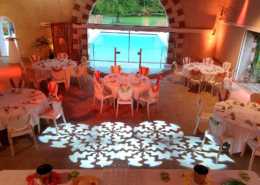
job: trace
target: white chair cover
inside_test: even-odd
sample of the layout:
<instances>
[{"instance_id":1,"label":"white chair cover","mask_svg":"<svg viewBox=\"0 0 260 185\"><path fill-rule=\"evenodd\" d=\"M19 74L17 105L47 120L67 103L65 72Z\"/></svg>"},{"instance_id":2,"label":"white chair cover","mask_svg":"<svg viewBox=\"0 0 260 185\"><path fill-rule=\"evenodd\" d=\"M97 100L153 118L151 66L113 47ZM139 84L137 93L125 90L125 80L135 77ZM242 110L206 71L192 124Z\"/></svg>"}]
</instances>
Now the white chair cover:
<instances>
[{"instance_id":1,"label":"white chair cover","mask_svg":"<svg viewBox=\"0 0 260 185\"><path fill-rule=\"evenodd\" d=\"M191 59L192 58L187 57L183 58L183 65L191 63Z\"/></svg>"},{"instance_id":2,"label":"white chair cover","mask_svg":"<svg viewBox=\"0 0 260 185\"><path fill-rule=\"evenodd\" d=\"M57 114L58 113L59 113L62 107L61 104L62 106L62 101L60 100L58 101L54 101L53 104L53 108Z\"/></svg>"},{"instance_id":3,"label":"white chair cover","mask_svg":"<svg viewBox=\"0 0 260 185\"><path fill-rule=\"evenodd\" d=\"M123 89L123 91L122 90L120 87L118 90L118 94L119 100L129 101L133 99L132 98L133 91L134 90L130 89L128 91L126 90L128 89ZM125 91L126 91L128 92L122 92Z\"/></svg>"},{"instance_id":4,"label":"white chair cover","mask_svg":"<svg viewBox=\"0 0 260 185\"><path fill-rule=\"evenodd\" d=\"M229 71L229 70L231 67L231 63L227 62L224 62L223 64L223 68L225 71Z\"/></svg>"},{"instance_id":5,"label":"white chair cover","mask_svg":"<svg viewBox=\"0 0 260 185\"><path fill-rule=\"evenodd\" d=\"M12 129L16 131L19 131L24 129L27 128L30 122L31 117L32 116L28 113L24 114L21 114L13 116L15 117L11 116L13 117L10 116L6 118L7 123L10 129Z\"/></svg>"},{"instance_id":6,"label":"white chair cover","mask_svg":"<svg viewBox=\"0 0 260 185\"><path fill-rule=\"evenodd\" d=\"M222 136L225 131L226 130L224 125L220 122L215 121L213 118L210 118L209 121L209 128L210 134L214 136L214 137L218 137Z\"/></svg>"},{"instance_id":7,"label":"white chair cover","mask_svg":"<svg viewBox=\"0 0 260 185\"><path fill-rule=\"evenodd\" d=\"M29 57L32 64L33 63L40 61L40 57L37 53L36 55L32 55Z\"/></svg>"},{"instance_id":8,"label":"white chair cover","mask_svg":"<svg viewBox=\"0 0 260 185\"><path fill-rule=\"evenodd\" d=\"M97 82L99 81L93 80L93 82L92 82L95 88L95 94L97 95L101 95L102 94L103 86L99 83Z\"/></svg>"},{"instance_id":9,"label":"white chair cover","mask_svg":"<svg viewBox=\"0 0 260 185\"><path fill-rule=\"evenodd\" d=\"M68 59L68 54L66 53L59 53L57 57L59 59Z\"/></svg>"},{"instance_id":10,"label":"white chair cover","mask_svg":"<svg viewBox=\"0 0 260 185\"><path fill-rule=\"evenodd\" d=\"M206 64L213 64L213 59L211 58L204 58L202 62Z\"/></svg>"}]
</instances>

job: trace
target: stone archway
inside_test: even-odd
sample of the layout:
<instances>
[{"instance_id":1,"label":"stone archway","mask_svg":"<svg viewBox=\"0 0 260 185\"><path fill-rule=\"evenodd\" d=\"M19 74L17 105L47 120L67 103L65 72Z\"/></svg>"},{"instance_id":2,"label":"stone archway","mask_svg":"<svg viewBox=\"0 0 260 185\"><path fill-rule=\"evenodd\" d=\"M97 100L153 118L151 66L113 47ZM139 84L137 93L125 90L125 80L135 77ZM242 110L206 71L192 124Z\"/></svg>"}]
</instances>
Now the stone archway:
<instances>
[{"instance_id":1,"label":"stone archway","mask_svg":"<svg viewBox=\"0 0 260 185\"><path fill-rule=\"evenodd\" d=\"M169 25L170 28L178 28L185 27L185 23L184 12L180 0L159 0L164 8L168 17ZM71 22L78 23L87 24L89 16L97 0L76 0L72 13ZM172 33L172 31L169 35L168 54L167 63L172 63L173 60L176 60L177 62L181 62L182 56L182 50L183 46L184 34L180 33ZM88 45L88 41L87 43L88 38L86 30L80 29L73 29L73 38L75 38L73 41L73 46L74 56L76 56L76 59L80 58L80 44L77 38L81 37L83 42L82 50L82 54L87 56Z\"/></svg>"}]
</instances>

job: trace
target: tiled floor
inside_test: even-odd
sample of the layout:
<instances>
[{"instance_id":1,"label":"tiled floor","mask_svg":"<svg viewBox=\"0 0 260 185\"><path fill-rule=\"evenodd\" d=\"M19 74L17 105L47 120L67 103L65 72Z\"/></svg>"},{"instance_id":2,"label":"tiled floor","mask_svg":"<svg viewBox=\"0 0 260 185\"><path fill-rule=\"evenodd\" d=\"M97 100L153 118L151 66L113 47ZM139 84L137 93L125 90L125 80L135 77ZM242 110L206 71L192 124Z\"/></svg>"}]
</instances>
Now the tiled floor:
<instances>
[{"instance_id":1,"label":"tiled floor","mask_svg":"<svg viewBox=\"0 0 260 185\"><path fill-rule=\"evenodd\" d=\"M139 112L134 111L134 116L132 119L130 106L121 106L119 112L118 118L116 118L116 111L112 105L104 103L103 114L99 113L101 103L97 100L94 109L91 108L94 88L92 84L93 77L89 74L90 80L86 85L82 78L83 88L79 89L77 80L73 80L68 94L63 86L59 86L59 94L64 95L63 105L67 124L66 128L61 119L58 120L59 128L61 133L60 137L56 136L52 121L48 126L41 123L42 134L36 135L39 147L38 149L35 148L30 137L28 136L19 137L14 139L15 156L11 157L10 148L7 139L7 134L5 130L0 132L0 140L4 146L0 150L0 170L5 169L36 169L40 164L49 163L53 165L55 169L90 168L102 168L103 164L109 163L116 158L123 160L128 160L131 168L188 168L198 163L208 166L211 169L239 169L244 170L248 168L249 162L251 155L251 150L247 147L244 157L240 157L240 154L229 155L228 150L229 145L225 145L222 151L219 163L215 165L215 158L218 148L209 142L205 145L205 149L201 152L198 151L204 132L207 128L206 123L201 122L196 136L192 136L198 112L196 105L197 91L199 87L193 87L187 92L187 88L182 85L183 81L178 78L173 86L171 84L172 74L164 77L160 87L160 113L157 112L155 104L150 107L150 116L148 119L146 107L139 109ZM0 88L3 89L8 78L20 75L19 68L15 65L8 65L8 60L5 58L0 58ZM212 97L210 93L210 86L198 96L202 98L203 108L203 112L212 112L214 104L216 103L216 94ZM244 100L249 101L249 95L234 83L232 91L231 99ZM258 164L260 161L260 157L256 157L254 163L252 170L256 172L260 176L260 168ZM179 139L172 139L177 133L181 136L183 131L184 137ZM41 90L47 94L46 83ZM136 100L133 105L136 109ZM155 83L155 78L151 83Z\"/></svg>"}]
</instances>

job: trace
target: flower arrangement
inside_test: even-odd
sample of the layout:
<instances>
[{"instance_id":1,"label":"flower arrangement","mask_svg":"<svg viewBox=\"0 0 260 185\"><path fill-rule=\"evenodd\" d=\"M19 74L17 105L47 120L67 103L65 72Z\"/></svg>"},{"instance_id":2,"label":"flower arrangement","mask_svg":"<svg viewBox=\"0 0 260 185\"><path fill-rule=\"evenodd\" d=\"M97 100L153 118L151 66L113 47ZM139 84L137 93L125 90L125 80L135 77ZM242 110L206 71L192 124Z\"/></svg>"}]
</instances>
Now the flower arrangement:
<instances>
[{"instance_id":1,"label":"flower arrangement","mask_svg":"<svg viewBox=\"0 0 260 185\"><path fill-rule=\"evenodd\" d=\"M218 122L211 117L210 116L210 120L213 124L213 125L217 126L222 123L220 122Z\"/></svg>"},{"instance_id":2,"label":"flower arrangement","mask_svg":"<svg viewBox=\"0 0 260 185\"><path fill-rule=\"evenodd\" d=\"M127 89L123 89L121 85L120 87L120 89L123 93L127 93L130 89L130 87L127 87Z\"/></svg>"},{"instance_id":3,"label":"flower arrangement","mask_svg":"<svg viewBox=\"0 0 260 185\"><path fill-rule=\"evenodd\" d=\"M86 56L82 56L81 62L83 62L81 63L87 62L87 57Z\"/></svg>"},{"instance_id":4,"label":"flower arrangement","mask_svg":"<svg viewBox=\"0 0 260 185\"><path fill-rule=\"evenodd\" d=\"M225 97L223 100L221 97L220 91L217 91L219 99L219 101L226 101L228 99L229 95L229 93L230 93L228 89L226 89L226 92Z\"/></svg>"},{"instance_id":5,"label":"flower arrangement","mask_svg":"<svg viewBox=\"0 0 260 185\"><path fill-rule=\"evenodd\" d=\"M46 183L46 180L48 179L41 177L42 176L36 173L32 173L34 174L31 174L26 177L26 181L28 182L28 185L34 185L35 183L35 179L39 179L43 182L41 183ZM51 175L52 179L56 179L55 180L54 182L48 183L48 185L54 185L61 184L61 174L58 173L54 171L53 172Z\"/></svg>"}]
</instances>

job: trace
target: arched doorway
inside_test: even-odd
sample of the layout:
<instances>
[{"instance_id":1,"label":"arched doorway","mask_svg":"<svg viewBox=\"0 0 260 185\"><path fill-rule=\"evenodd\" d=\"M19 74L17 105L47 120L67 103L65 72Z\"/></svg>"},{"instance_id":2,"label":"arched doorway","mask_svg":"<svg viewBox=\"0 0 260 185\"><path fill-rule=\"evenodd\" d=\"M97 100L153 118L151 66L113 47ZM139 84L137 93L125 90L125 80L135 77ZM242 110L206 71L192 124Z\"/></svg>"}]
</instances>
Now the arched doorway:
<instances>
[{"instance_id":1,"label":"arched doorway","mask_svg":"<svg viewBox=\"0 0 260 185\"><path fill-rule=\"evenodd\" d=\"M181 28L185 27L185 20L184 13L181 2L178 0L157 0L163 7L167 16L169 28ZM181 62L182 58L182 52L184 37L184 33L178 33L170 32L169 35L167 53L167 63L172 63L173 59L178 62ZM73 23L87 24L94 8L98 1L94 0L87 0L78 4L77 1L74 6L71 19ZM80 55L85 52L89 49L87 44L89 37L87 33L80 28L75 27L73 30L73 39L74 37L73 46L74 57L75 56L80 59ZM85 40L82 45L83 45L82 53L81 54L80 44L77 39L81 38Z\"/></svg>"},{"instance_id":2,"label":"arched doorway","mask_svg":"<svg viewBox=\"0 0 260 185\"><path fill-rule=\"evenodd\" d=\"M10 19L4 17L0 17L0 42L1 56L9 56L9 41L5 38L10 37L16 37L16 34L13 23L12 22ZM17 43L15 39L16 48L17 47Z\"/></svg>"}]
</instances>

